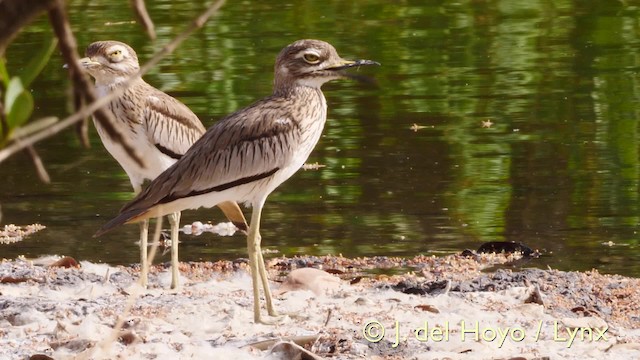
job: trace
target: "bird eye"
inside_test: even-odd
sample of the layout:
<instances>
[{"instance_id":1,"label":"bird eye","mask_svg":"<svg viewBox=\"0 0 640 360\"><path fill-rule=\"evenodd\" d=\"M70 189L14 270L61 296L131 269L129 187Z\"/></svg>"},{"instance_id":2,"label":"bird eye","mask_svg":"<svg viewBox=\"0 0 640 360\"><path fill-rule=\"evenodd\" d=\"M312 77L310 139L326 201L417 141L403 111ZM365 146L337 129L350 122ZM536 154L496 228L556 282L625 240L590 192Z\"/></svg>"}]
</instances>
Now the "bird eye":
<instances>
[{"instance_id":1,"label":"bird eye","mask_svg":"<svg viewBox=\"0 0 640 360\"><path fill-rule=\"evenodd\" d=\"M308 63L311 64L316 64L320 61L320 57L316 54L312 53L307 53L303 55L304 60Z\"/></svg>"},{"instance_id":2,"label":"bird eye","mask_svg":"<svg viewBox=\"0 0 640 360\"><path fill-rule=\"evenodd\" d=\"M123 55L121 50L115 50L109 54L109 57L112 62L119 62L123 60Z\"/></svg>"}]
</instances>

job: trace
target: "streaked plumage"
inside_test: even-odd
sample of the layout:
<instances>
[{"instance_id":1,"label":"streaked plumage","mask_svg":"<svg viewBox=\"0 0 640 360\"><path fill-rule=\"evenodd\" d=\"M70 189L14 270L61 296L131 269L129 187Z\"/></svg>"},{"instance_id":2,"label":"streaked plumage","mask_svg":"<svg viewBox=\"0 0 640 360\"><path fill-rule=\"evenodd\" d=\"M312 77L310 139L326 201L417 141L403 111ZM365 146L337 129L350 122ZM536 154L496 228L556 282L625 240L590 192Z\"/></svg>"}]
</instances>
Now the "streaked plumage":
<instances>
[{"instance_id":1,"label":"streaked plumage","mask_svg":"<svg viewBox=\"0 0 640 360\"><path fill-rule=\"evenodd\" d=\"M129 157L120 145L112 141L98 122L94 122L103 144L109 152L120 164L127 174L136 194L140 194L142 183L146 180L152 180L182 157L196 140L200 138L206 130L196 115L186 106L174 98L146 83L142 78L138 78L129 86L121 97L109 103L108 108L114 116L116 124L125 137L138 152L145 163L145 167L141 167ZM137 74L139 70L138 58L134 50L126 44L115 41L101 41L92 43L86 50L86 56L80 62L89 74L95 78L95 85L99 96L103 96L121 86L122 82ZM172 231L172 288L177 287L177 239L180 214L176 212L170 216ZM220 206L226 214L240 229L246 231L247 227L243 216L236 202ZM146 262L148 222L141 223L141 254L142 282L146 285Z\"/></svg>"},{"instance_id":2,"label":"streaked plumage","mask_svg":"<svg viewBox=\"0 0 640 360\"><path fill-rule=\"evenodd\" d=\"M265 292L268 314L274 315L266 271L260 248L259 226L261 210L268 195L301 167L320 138L327 114L327 104L320 88L325 82L345 76L339 71L352 66L377 64L367 59L355 62L341 59L334 48L326 42L315 40L300 40L284 48L276 58L274 88L273 94L222 119L208 129L204 136L195 143L179 161L159 176L140 194L123 208L118 216L106 224L98 231L98 235L126 222L134 222L186 209L211 206L224 201L246 202L253 207L251 222L247 239L254 294L254 321L261 322L259 299L258 275Z\"/></svg>"}]
</instances>

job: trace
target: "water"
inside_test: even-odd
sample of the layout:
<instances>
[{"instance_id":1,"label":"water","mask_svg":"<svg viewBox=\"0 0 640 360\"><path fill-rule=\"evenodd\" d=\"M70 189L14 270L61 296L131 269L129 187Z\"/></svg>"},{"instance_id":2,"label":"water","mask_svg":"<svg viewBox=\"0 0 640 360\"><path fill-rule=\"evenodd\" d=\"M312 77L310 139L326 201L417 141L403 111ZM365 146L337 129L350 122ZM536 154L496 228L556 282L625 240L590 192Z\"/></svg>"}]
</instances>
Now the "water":
<instances>
[{"instance_id":1,"label":"water","mask_svg":"<svg viewBox=\"0 0 640 360\"><path fill-rule=\"evenodd\" d=\"M273 4L256 1L228 2L222 11L146 77L148 82L185 102L208 126L221 117L270 93L274 58L282 47L300 38L318 38L331 42L345 58L365 58L382 62L382 67L360 71L377 79L377 85L338 81L325 85L330 117L322 139L308 161L327 165L319 170L301 170L269 197L262 221L263 246L283 254L342 254L346 256L445 254L477 247L485 241L521 241L547 255L527 265L572 270L598 269L603 272L640 276L638 113L640 94L637 72L640 66L640 7L620 2L538 1L389 2L297 1ZM0 246L0 256L63 254L92 261L127 264L137 262L137 226L126 226L95 240L91 235L132 196L128 179L91 131L92 149L82 149L71 130L37 146L54 181L47 186L40 184L26 156L20 154L0 165L0 198L4 223L42 223L49 228L18 244ZM129 8L109 6L109 1L71 2L69 12L81 48L96 40L117 39L133 45L143 62L203 10L204 5L182 0L148 2L160 38L153 44L134 23ZM36 117L50 115L65 117L68 82L59 56L55 55L32 89L38 106ZM244 237L196 236L182 236L181 257L182 261L228 259L246 256ZM49 31L45 16L27 28L7 51L10 71L26 61ZM224 220L218 209L184 212L183 222Z\"/></svg>"}]
</instances>

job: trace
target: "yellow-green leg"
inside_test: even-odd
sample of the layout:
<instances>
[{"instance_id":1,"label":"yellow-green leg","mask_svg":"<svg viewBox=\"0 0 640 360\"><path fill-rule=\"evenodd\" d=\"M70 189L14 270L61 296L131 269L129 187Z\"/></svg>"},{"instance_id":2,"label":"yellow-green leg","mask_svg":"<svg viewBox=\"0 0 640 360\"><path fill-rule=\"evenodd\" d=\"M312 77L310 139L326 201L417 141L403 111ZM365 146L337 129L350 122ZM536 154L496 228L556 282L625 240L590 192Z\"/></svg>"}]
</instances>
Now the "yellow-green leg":
<instances>
[{"instance_id":1,"label":"yellow-green leg","mask_svg":"<svg viewBox=\"0 0 640 360\"><path fill-rule=\"evenodd\" d=\"M270 316L278 316L278 314L275 310L273 306L273 302L268 280L268 274L266 270L266 266L264 262L260 244L262 239L258 233L258 249L257 249L259 273L261 278L266 300L267 311Z\"/></svg>"},{"instance_id":2,"label":"yellow-green leg","mask_svg":"<svg viewBox=\"0 0 640 360\"><path fill-rule=\"evenodd\" d=\"M140 245L140 277L139 281L142 287L146 288L148 283L148 272L150 265L148 262L148 234L149 220L145 220L139 223L140 229L140 236L139 241ZM141 192L141 182L137 181L129 174L128 174L132 184L135 196Z\"/></svg>"},{"instance_id":3,"label":"yellow-green leg","mask_svg":"<svg viewBox=\"0 0 640 360\"><path fill-rule=\"evenodd\" d=\"M260 304L259 277L260 277L264 290L268 313L273 316L277 315L274 309L266 271L260 245L261 239L259 232L259 228L262 208L263 204L259 203L258 205L254 204L252 215L247 238L247 245L249 257L249 263L251 274L254 299L254 323L272 324L273 322L262 320L260 312Z\"/></svg>"},{"instance_id":4,"label":"yellow-green leg","mask_svg":"<svg viewBox=\"0 0 640 360\"><path fill-rule=\"evenodd\" d=\"M148 280L148 270L149 268L147 252L148 248L148 233L149 221L145 220L139 223L140 227L140 282L141 286L146 287Z\"/></svg>"},{"instance_id":5,"label":"yellow-green leg","mask_svg":"<svg viewBox=\"0 0 640 360\"><path fill-rule=\"evenodd\" d=\"M179 233L179 227L181 215L179 211L168 216L171 227L171 272L172 276L171 285L171 289L177 288L179 284L179 260L178 255Z\"/></svg>"}]
</instances>

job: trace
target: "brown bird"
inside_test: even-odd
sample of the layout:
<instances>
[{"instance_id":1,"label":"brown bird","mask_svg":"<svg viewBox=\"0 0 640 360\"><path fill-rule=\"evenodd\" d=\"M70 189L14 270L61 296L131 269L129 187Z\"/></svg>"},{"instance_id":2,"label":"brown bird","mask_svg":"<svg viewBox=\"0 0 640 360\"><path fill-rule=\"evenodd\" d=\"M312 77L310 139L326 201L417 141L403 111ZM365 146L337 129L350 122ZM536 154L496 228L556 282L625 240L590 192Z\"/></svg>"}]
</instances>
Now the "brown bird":
<instances>
[{"instance_id":1,"label":"brown bird","mask_svg":"<svg viewBox=\"0 0 640 360\"><path fill-rule=\"evenodd\" d=\"M144 168L137 164L124 150L121 145L113 141L94 118L94 123L105 147L120 164L127 174L133 187L135 194L139 194L144 181L154 179L184 155L194 142L204 134L205 128L195 114L186 106L174 98L146 83L142 78L137 78L126 90L122 96L108 104L108 109L113 115L116 125L127 140L138 152L144 161ZM116 41L101 41L90 44L86 51L86 57L80 60L81 65L95 80L95 87L99 96L104 96L122 86L123 81L138 74L139 68L137 54L129 45ZM181 212L177 211L169 216L171 227L171 256L172 276L171 289L178 286L178 230ZM241 230L247 231L247 223L237 203L232 201L218 203L228 219ZM140 222L141 276L141 281L144 287L147 282L147 261L148 219Z\"/></svg>"},{"instance_id":2,"label":"brown bird","mask_svg":"<svg viewBox=\"0 0 640 360\"><path fill-rule=\"evenodd\" d=\"M148 187L132 201L124 206L119 215L103 226L96 235L102 234L124 223L135 222L184 210L211 206L226 201L247 202L253 209L247 239L254 297L254 322L266 322L261 319L259 299L259 276L264 290L268 315L275 316L266 270L260 246L261 238L259 231L261 212L267 197L273 190L297 171L304 163L320 138L326 120L327 106L321 87L325 82L347 76L342 70L356 66L378 64L369 60L348 61L341 58L331 44L317 40L299 40L284 48L276 58L273 94L218 121L193 145L181 159L150 183Z\"/></svg>"}]
</instances>

